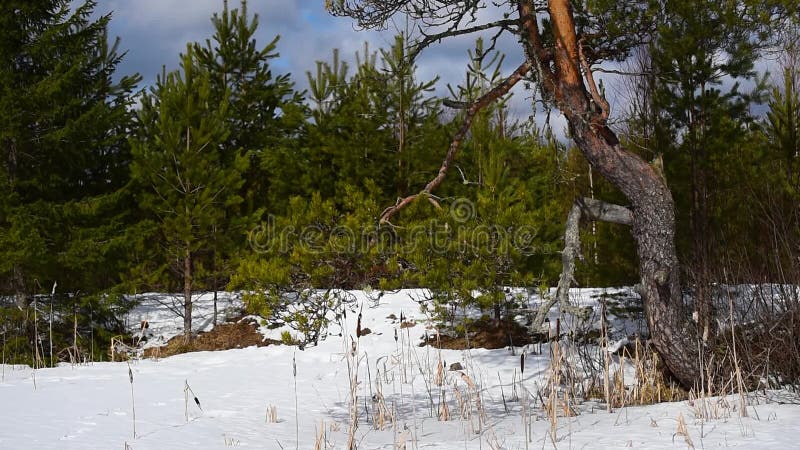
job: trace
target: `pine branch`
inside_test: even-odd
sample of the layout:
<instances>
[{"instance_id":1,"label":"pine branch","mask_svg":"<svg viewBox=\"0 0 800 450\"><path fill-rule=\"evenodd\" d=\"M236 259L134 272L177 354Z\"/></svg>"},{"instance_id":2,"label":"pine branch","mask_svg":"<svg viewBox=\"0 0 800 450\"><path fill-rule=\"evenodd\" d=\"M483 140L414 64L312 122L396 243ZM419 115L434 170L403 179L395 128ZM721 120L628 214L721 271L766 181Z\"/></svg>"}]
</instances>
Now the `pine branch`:
<instances>
[{"instance_id":1,"label":"pine branch","mask_svg":"<svg viewBox=\"0 0 800 450\"><path fill-rule=\"evenodd\" d=\"M532 65L526 61L521 64L516 70L503 81L468 106L461 125L451 142L448 151L436 177L431 180L419 193L398 199L396 204L387 208L382 212L379 223L388 223L392 216L412 202L419 196L427 196L442 183L466 136L469 131L475 116L478 112L504 95L530 71Z\"/></svg>"}]
</instances>

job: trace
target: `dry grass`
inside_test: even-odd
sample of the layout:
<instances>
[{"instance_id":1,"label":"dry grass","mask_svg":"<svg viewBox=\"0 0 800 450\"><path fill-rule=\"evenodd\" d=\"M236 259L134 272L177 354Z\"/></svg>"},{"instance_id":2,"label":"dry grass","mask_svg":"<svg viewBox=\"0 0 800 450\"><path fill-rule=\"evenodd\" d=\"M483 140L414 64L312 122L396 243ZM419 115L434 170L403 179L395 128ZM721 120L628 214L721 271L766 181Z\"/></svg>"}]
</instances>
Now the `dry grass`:
<instances>
[{"instance_id":1,"label":"dry grass","mask_svg":"<svg viewBox=\"0 0 800 450\"><path fill-rule=\"evenodd\" d=\"M677 421L677 427L676 432L673 436L673 442L676 436L683 437L683 438L688 448L694 449L695 447L691 438L688 432L685 421L682 414L679 413Z\"/></svg>"},{"instance_id":2,"label":"dry grass","mask_svg":"<svg viewBox=\"0 0 800 450\"><path fill-rule=\"evenodd\" d=\"M279 344L279 341L265 339L257 330L257 324L253 321L239 321L229 323L219 324L211 331L199 334L193 339L187 343L182 335L171 338L165 346L145 349L144 357L152 358L165 357L183 353L198 351L215 351L266 345Z\"/></svg>"},{"instance_id":3,"label":"dry grass","mask_svg":"<svg viewBox=\"0 0 800 450\"><path fill-rule=\"evenodd\" d=\"M315 441L314 446L314 450L323 450L327 449L327 432L324 421L322 421L319 427L316 431Z\"/></svg>"},{"instance_id":4,"label":"dry grass","mask_svg":"<svg viewBox=\"0 0 800 450\"><path fill-rule=\"evenodd\" d=\"M272 405L268 405L265 416L265 422L268 423L277 423L278 421L277 409L276 406Z\"/></svg>"},{"instance_id":5,"label":"dry grass","mask_svg":"<svg viewBox=\"0 0 800 450\"><path fill-rule=\"evenodd\" d=\"M610 408L618 408L626 406L640 406L666 402L682 401L690 398L690 393L667 378L663 365L657 353L636 339L632 345L622 348L616 357L615 365L609 364L608 375L608 396L605 389L606 372L592 374L586 383L588 387L583 391L586 398L601 398L605 400ZM627 370L629 377L625 379Z\"/></svg>"},{"instance_id":6,"label":"dry grass","mask_svg":"<svg viewBox=\"0 0 800 450\"><path fill-rule=\"evenodd\" d=\"M476 348L495 349L507 347L513 343L514 346L528 345L531 341L529 330L522 326L512 319L506 319L499 321L484 317L468 324L467 329L467 335L454 337L445 335L437 336L432 336L428 339L427 344L442 349L464 350L470 348Z\"/></svg>"}]
</instances>

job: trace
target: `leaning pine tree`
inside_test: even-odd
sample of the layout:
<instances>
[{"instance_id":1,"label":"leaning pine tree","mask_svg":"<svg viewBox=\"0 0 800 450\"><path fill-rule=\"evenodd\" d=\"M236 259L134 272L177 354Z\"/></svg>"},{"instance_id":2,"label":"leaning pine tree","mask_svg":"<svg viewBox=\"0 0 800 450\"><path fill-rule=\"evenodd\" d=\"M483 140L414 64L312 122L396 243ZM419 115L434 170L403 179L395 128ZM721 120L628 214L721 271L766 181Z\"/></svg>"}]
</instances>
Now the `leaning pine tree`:
<instances>
[{"instance_id":1,"label":"leaning pine tree","mask_svg":"<svg viewBox=\"0 0 800 450\"><path fill-rule=\"evenodd\" d=\"M381 27L398 14L403 14L425 25L421 38L409 51L412 58L425 48L446 38L485 31L496 38L505 33L513 34L521 44L522 61L513 73L479 98L467 104L453 105L465 109L462 125L453 138L440 172L419 194L426 195L440 185L468 132L472 120L479 110L498 100L523 78L535 86L542 101L557 108L568 121L570 135L591 166L624 194L630 204L628 208L588 199L578 199L568 217L563 261L564 265L557 296L564 300L573 277L574 258L578 253L578 224L581 218L606 221L630 225L639 258L640 283L639 290L643 300L653 343L669 370L681 384L689 388L701 377L696 325L691 322L681 292L680 268L675 245L675 207L670 191L661 175L643 159L622 145L609 124L610 105L595 82L592 66L604 61L624 59L641 40L640 33L651 26L647 2L536 0L511 0L503 2L438 0L434 1L404 0L327 0L326 5L333 14L355 18L361 27ZM418 195L403 198L384 213L382 220L386 221ZM749 14L750 2L739 2L744 14ZM498 14L486 14L490 9L497 9Z\"/></svg>"},{"instance_id":2,"label":"leaning pine tree","mask_svg":"<svg viewBox=\"0 0 800 450\"><path fill-rule=\"evenodd\" d=\"M197 67L193 47L189 46L186 54L181 56L181 71L170 73L158 79L156 87L143 98L137 133L132 139L133 164L131 174L142 190L139 203L143 210L149 213L155 225L157 239L163 252L160 256L160 273L177 274L182 285L184 333L188 340L192 330L192 294L198 261L203 256L201 251L212 246L215 233L226 232L220 229L226 224L225 213L228 208L243 201L238 191L244 181L242 175L247 167L247 158L239 153L231 165L220 164L222 147L228 135L226 120L228 112L227 101L212 102L211 85L208 72Z\"/></svg>"}]
</instances>

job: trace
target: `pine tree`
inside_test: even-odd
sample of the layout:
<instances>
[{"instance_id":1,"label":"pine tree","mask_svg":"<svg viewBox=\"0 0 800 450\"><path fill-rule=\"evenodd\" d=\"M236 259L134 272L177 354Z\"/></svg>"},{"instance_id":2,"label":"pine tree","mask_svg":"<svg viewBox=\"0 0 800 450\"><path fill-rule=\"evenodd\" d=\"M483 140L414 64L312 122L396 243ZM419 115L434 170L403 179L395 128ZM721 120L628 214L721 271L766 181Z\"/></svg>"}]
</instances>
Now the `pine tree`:
<instances>
[{"instance_id":1,"label":"pine tree","mask_svg":"<svg viewBox=\"0 0 800 450\"><path fill-rule=\"evenodd\" d=\"M241 260L229 287L244 292L243 297L248 311L263 317L272 325L286 325L299 332L290 340L304 345L317 343L320 338L324 338L331 311L341 313L343 297L332 289L369 289L383 275L390 247L381 245L380 238L375 232L375 218L379 212L379 206L375 200L377 187L367 179L363 190L354 186L343 186L344 196L338 203L317 193L307 197L292 197L285 215L274 217L250 236L254 252Z\"/></svg>"},{"instance_id":2,"label":"pine tree","mask_svg":"<svg viewBox=\"0 0 800 450\"><path fill-rule=\"evenodd\" d=\"M505 317L505 309L513 299L508 299L503 286L533 285L536 279L545 281L556 277L553 245L559 239L560 213L553 175L557 161L552 147L541 145L535 132L509 119L508 102L509 96L476 115L472 125L471 132L456 163L457 176L445 182L437 192L438 212L431 212L421 200L410 218L403 212L403 228L398 232L403 244L399 249L399 257L417 270L406 274L406 280L431 288L440 312L452 312L452 308L474 306L492 312L496 321ZM502 54L484 49L481 39L469 53L471 59L464 83L450 89L456 104L467 104L482 95L498 82L503 60Z\"/></svg>"},{"instance_id":3,"label":"pine tree","mask_svg":"<svg viewBox=\"0 0 800 450\"><path fill-rule=\"evenodd\" d=\"M247 157L237 152L230 164L223 164L225 144L229 134L228 121L228 101L214 99L209 72L198 66L193 47L189 45L185 54L181 55L181 70L161 76L150 94L144 95L139 116L140 128L131 143L133 153L132 176L143 189L140 199L140 206L151 215L162 248L160 270L161 275L177 274L183 294L182 309L185 336L190 339L192 330L192 294L200 274L200 255L213 247L214 241L230 222L226 220L226 211L243 201L239 193L243 182L242 176L248 165Z\"/></svg>"},{"instance_id":4,"label":"pine tree","mask_svg":"<svg viewBox=\"0 0 800 450\"><path fill-rule=\"evenodd\" d=\"M307 183L308 193L319 192L326 198L343 198L345 185L359 186L367 179L378 182L383 193L392 189L393 172L396 168L391 150L395 147L395 139L389 123L385 99L378 88L377 52L371 51L366 43L363 50L356 55L355 73L343 80L348 66L342 63L337 69L338 52L334 52L333 66L323 63L320 67L318 75L322 78L314 78L309 74L312 86L318 86L311 92L318 92L326 97L318 98L313 94L315 102L322 105L323 109L314 111L314 122L309 128L309 163L315 175Z\"/></svg>"},{"instance_id":5,"label":"pine tree","mask_svg":"<svg viewBox=\"0 0 800 450\"><path fill-rule=\"evenodd\" d=\"M414 151L430 128L426 122L438 116L438 100L430 96L439 77L419 83L416 79L416 67L409 59L406 48L407 40L404 34L398 34L390 49L381 51L381 61L380 78L385 84L385 89L378 89L379 96L383 91L387 94L385 98L388 109L388 123L393 124L396 143L396 155L397 165L394 178L396 187L395 195L402 196L410 194L409 189L412 180L411 176L425 160L419 161L420 153Z\"/></svg>"},{"instance_id":6,"label":"pine tree","mask_svg":"<svg viewBox=\"0 0 800 450\"><path fill-rule=\"evenodd\" d=\"M786 67L783 72L782 86L776 86L772 89L771 98L769 105L770 109L767 114L766 135L772 149L782 162L783 171L788 189L796 194L800 193L800 94L797 89L800 85L800 74L796 73L797 68Z\"/></svg>"},{"instance_id":7,"label":"pine tree","mask_svg":"<svg viewBox=\"0 0 800 450\"><path fill-rule=\"evenodd\" d=\"M331 63L318 62L316 74L308 73L311 99L315 106L312 112L314 123L309 125L308 148L313 150L307 156L314 177L303 183L309 193L317 191L335 198L343 198L346 186L362 186L365 179L370 179L380 187L380 199L383 204L394 202L400 190L415 189L427 182L439 159L428 150L432 147L446 148L445 130L440 121L438 100L424 97L436 81L418 82L414 79L416 68L403 61L402 39L398 38L391 50L372 52L367 44L356 56L355 74L348 75L348 65L340 59L338 51L334 50ZM399 173L410 174L402 182L397 178Z\"/></svg>"},{"instance_id":8,"label":"pine tree","mask_svg":"<svg viewBox=\"0 0 800 450\"><path fill-rule=\"evenodd\" d=\"M676 200L679 235L685 238L678 241L680 251L687 256L689 277L694 287L695 310L699 313L702 329L706 336L714 332L715 318L710 286L714 276L712 270L720 254L716 250L723 238L723 218L718 215L726 202L720 195L733 187L724 185L723 167L736 159L736 153L728 150L744 141L746 134L744 125L753 120L749 113L749 105L759 97L762 87L753 70L758 53L754 38L757 28L735 3L704 1L667 0L663 4L660 21L651 51L653 68L657 75L654 101L660 120L656 128L655 155L663 155L665 174ZM741 92L739 87L742 80L755 81L757 89L751 94ZM735 81L730 88L722 85L726 77Z\"/></svg>"},{"instance_id":9,"label":"pine tree","mask_svg":"<svg viewBox=\"0 0 800 450\"><path fill-rule=\"evenodd\" d=\"M307 113L301 93L295 90L290 74L275 75L269 61L278 57L277 46L280 36L275 37L263 47L259 47L255 37L259 29L259 15L249 15L246 1L242 0L238 9L229 9L227 0L225 0L222 13L213 15L211 20L215 31L212 39L207 39L204 44L193 44L198 64L210 74L212 97L215 102L224 100L229 103L228 126L230 130L222 162L228 164L241 152L249 156L250 164L242 190L245 200L243 213L253 214L265 207L273 211L282 209L291 195L296 193L287 182L303 174L298 153Z\"/></svg>"}]
</instances>

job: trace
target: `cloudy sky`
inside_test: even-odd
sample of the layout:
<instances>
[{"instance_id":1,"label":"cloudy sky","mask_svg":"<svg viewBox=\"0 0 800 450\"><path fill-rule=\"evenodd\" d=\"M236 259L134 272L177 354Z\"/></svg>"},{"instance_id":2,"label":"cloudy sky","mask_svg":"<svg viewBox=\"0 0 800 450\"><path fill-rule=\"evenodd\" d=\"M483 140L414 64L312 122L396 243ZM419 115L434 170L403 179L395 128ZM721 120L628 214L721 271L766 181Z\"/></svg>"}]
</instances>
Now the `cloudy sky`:
<instances>
[{"instance_id":1,"label":"cloudy sky","mask_svg":"<svg viewBox=\"0 0 800 450\"><path fill-rule=\"evenodd\" d=\"M118 73L123 74L138 72L144 77L143 86L152 84L164 65L169 71L178 68L178 55L185 50L187 42L204 41L214 35L210 17L223 9L223 0L98 0L96 15L112 13L110 34L121 39L120 49L129 51ZM280 73L290 73L298 88L305 89L307 85L305 72L315 69L315 60L330 61L333 48L339 48L342 57L354 64L354 56L368 40L371 50L390 47L396 33L408 25L402 23L381 31L357 30L354 21L348 18L332 17L324 10L324 0L248 0L248 10L259 15L260 25L257 37L259 44L264 45L277 35L281 37L278 47L280 58L272 62L273 70ZM467 62L467 50L474 46L475 34L443 41L428 48L418 60L418 80L429 80L438 75L442 78L437 87L437 95L446 96L448 83L455 85L463 79ZM607 75L596 73L596 78L604 79L613 113L625 110L625 100L618 81ZM509 37L499 42L498 49L506 54L505 73L512 71L523 59L520 45ZM511 107L512 116L522 119L527 118L531 111L530 93L517 85ZM565 122L559 115L552 115L551 124L557 135L564 136ZM482 12L483 19L499 18L503 11L497 7ZM238 8L241 0L229 0L230 8ZM535 120L541 124L545 115L539 112Z\"/></svg>"},{"instance_id":2,"label":"cloudy sky","mask_svg":"<svg viewBox=\"0 0 800 450\"><path fill-rule=\"evenodd\" d=\"M121 48L129 50L121 72L140 72L147 83L152 82L165 64L168 69L177 68L178 54L186 49L186 42L203 41L213 35L213 29L210 19L213 13L222 11L224 0L98 0L97 14L113 13L110 34L122 38ZM316 60L329 60L333 48L339 48L344 58L352 59L355 52L361 50L365 41L369 41L372 49L391 45L396 30L372 31L357 30L353 20L331 16L324 10L324 0L249 0L248 10L259 15L260 25L257 37L259 43L266 44L276 35L282 36L278 46L281 57L272 64L279 71L292 73L298 84L305 83L305 72L314 68ZM458 79L464 73L466 49L472 39L461 42L467 46L450 45L435 48L420 61L420 77L425 78L440 74L447 79ZM239 0L229 0L230 8L239 7ZM517 50L511 46L508 50Z\"/></svg>"},{"instance_id":3,"label":"cloudy sky","mask_svg":"<svg viewBox=\"0 0 800 450\"><path fill-rule=\"evenodd\" d=\"M129 51L119 70L120 74L138 72L144 77L143 85L152 84L164 65L169 70L178 68L178 55L185 50L187 42L200 41L211 38L213 29L210 19L213 13L222 11L224 0L98 0L97 15L112 12L110 34L121 39L120 49ZM260 45L267 44L276 34L281 36L278 46L280 58L272 62L274 71L291 74L299 89L304 89L307 85L305 72L315 68L315 60L330 61L333 48L339 48L342 57L353 63L355 53L363 48L364 42L368 41L372 50L389 47L399 28L376 31L357 30L354 21L348 18L332 17L324 10L324 0L249 0L248 10L259 15L260 25L257 39ZM447 83L456 84L463 79L467 62L467 50L474 45L475 35L457 39L447 40L426 50L418 61L418 80L429 80L439 74L438 94L445 96ZM521 48L509 37L498 46L507 56L504 66L506 73L512 71L522 60ZM523 89L518 89L512 104L514 116L526 118L530 111L530 101ZM239 7L239 0L229 0L230 8ZM404 28L404 23L397 26Z\"/></svg>"},{"instance_id":4,"label":"cloudy sky","mask_svg":"<svg viewBox=\"0 0 800 450\"><path fill-rule=\"evenodd\" d=\"M153 81L163 65L170 69L177 68L179 53L185 51L187 42L202 41L212 37L213 29L210 19L213 13L222 11L224 0L98 0L97 14L113 13L110 34L121 38L121 48L129 50L121 72L140 72L148 84ZM328 59L333 47L338 47L346 54L352 54L365 39L381 44L389 38L376 33L356 32L349 20L330 17L324 10L322 0L249 0L248 5L249 12L259 14L260 24L257 40L261 45L266 44L276 35L282 36L278 49L281 55L280 59L273 63L279 72L291 72L298 82L306 70L313 68L315 60ZM239 0L230 0L231 9L239 6Z\"/></svg>"}]
</instances>

